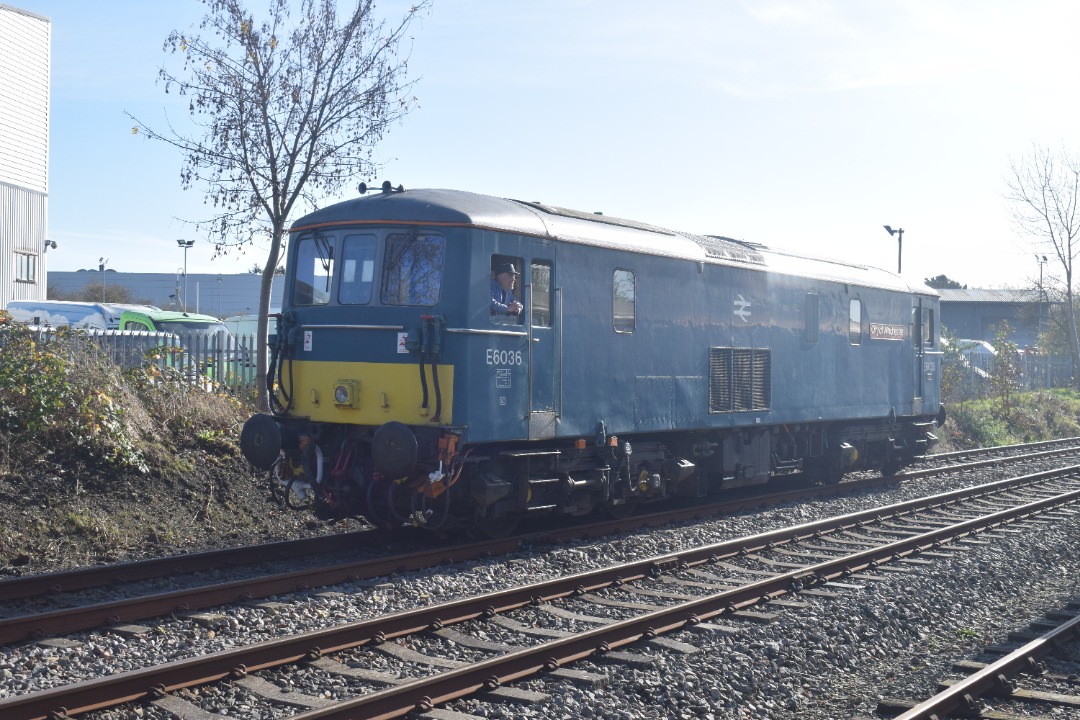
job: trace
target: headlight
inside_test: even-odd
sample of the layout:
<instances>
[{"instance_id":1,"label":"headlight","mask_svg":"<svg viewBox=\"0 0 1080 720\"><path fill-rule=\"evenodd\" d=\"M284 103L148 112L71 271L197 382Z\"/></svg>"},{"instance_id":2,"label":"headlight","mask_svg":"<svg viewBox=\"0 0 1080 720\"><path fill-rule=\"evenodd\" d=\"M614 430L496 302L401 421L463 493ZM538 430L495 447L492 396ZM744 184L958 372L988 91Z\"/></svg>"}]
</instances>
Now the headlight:
<instances>
[{"instance_id":1,"label":"headlight","mask_svg":"<svg viewBox=\"0 0 1080 720\"><path fill-rule=\"evenodd\" d=\"M340 380L335 384L333 393L335 405L339 407L360 408L359 394L360 388L360 382L355 380Z\"/></svg>"}]
</instances>

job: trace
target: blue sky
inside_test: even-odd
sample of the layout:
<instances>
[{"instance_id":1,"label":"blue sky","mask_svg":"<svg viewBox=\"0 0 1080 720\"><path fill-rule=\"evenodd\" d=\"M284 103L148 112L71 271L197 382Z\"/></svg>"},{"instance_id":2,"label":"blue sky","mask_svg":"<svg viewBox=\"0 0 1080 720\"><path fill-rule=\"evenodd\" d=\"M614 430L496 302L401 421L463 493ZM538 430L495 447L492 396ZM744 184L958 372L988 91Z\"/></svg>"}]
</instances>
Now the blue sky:
<instances>
[{"instance_id":1,"label":"blue sky","mask_svg":"<svg viewBox=\"0 0 1080 720\"><path fill-rule=\"evenodd\" d=\"M413 25L410 70L419 107L388 134L375 153L385 166L377 178L410 187L446 187L561 205L699 233L718 234L896 270L898 246L881 226L903 227L903 275L913 281L943 273L972 287L1025 286L1040 274L1034 245L1014 229L1004 197L1010 164L1037 144L1073 148L1080 105L1074 83L1080 48L1072 34L1080 24L1080 4L1064 0L745 0L606 0L435 0L429 12ZM243 272L266 256L262 247L214 260L211 245L176 218L204 218L201 192L179 188L180 157L170 147L132 135L127 111L154 127L186 115L156 81L168 31L197 25L204 11L198 0L151 3L133 0L6 0L53 19L49 234L60 246L47 257L51 271L95 267L102 256L115 271L172 272L184 264L177 237L197 240L188 255L188 272ZM383 0L378 14L396 20L411 3Z\"/></svg>"}]
</instances>

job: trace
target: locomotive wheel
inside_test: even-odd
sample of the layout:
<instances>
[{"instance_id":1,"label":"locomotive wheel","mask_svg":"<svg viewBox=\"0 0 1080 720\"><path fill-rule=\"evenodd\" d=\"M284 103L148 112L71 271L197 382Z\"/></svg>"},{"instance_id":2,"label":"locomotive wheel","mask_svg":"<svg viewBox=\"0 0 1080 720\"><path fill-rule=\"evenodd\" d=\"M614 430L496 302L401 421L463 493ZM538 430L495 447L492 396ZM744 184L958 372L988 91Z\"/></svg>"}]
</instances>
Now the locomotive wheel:
<instances>
[{"instance_id":1,"label":"locomotive wheel","mask_svg":"<svg viewBox=\"0 0 1080 720\"><path fill-rule=\"evenodd\" d=\"M505 515L498 518L492 518L486 517L480 520L474 530L475 535L483 539L495 540L508 537L516 530L520 521L518 517Z\"/></svg>"},{"instance_id":2,"label":"locomotive wheel","mask_svg":"<svg viewBox=\"0 0 1080 720\"><path fill-rule=\"evenodd\" d=\"M604 515L615 520L623 520L633 515L637 508L637 501L626 501L620 504L615 504L613 501L609 500L600 506Z\"/></svg>"},{"instance_id":3,"label":"locomotive wheel","mask_svg":"<svg viewBox=\"0 0 1080 720\"><path fill-rule=\"evenodd\" d=\"M824 485L834 485L839 483L842 479L844 473L838 458L820 457L807 460L804 469L807 474L814 482Z\"/></svg>"},{"instance_id":4,"label":"locomotive wheel","mask_svg":"<svg viewBox=\"0 0 1080 720\"><path fill-rule=\"evenodd\" d=\"M830 464L820 467L816 476L819 483L828 486L835 485L841 482L843 478L843 470L838 467L833 463L828 463Z\"/></svg>"}]
</instances>

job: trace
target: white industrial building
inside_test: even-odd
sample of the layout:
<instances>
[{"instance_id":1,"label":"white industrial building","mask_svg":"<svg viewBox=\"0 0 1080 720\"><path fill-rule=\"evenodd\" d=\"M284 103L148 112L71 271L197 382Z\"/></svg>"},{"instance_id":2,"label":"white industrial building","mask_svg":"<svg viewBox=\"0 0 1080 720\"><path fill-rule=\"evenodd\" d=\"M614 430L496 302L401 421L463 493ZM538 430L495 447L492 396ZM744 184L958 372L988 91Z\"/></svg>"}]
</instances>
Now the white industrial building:
<instances>
[{"instance_id":1,"label":"white industrial building","mask_svg":"<svg viewBox=\"0 0 1080 720\"><path fill-rule=\"evenodd\" d=\"M49 282L54 291L68 295L83 291L89 286L113 287L120 286L129 291L131 302L154 305L166 309L183 309L224 318L229 316L257 314L262 280L260 274L214 274L192 273L185 278L182 273L130 273L90 269L75 271L54 271L50 273ZM271 308L280 308L283 283L283 277L275 276L271 291Z\"/></svg>"},{"instance_id":2,"label":"white industrial building","mask_svg":"<svg viewBox=\"0 0 1080 720\"><path fill-rule=\"evenodd\" d=\"M0 309L11 299L44 299L46 295L46 258L48 238L47 225L48 193L50 59L51 22L49 18L0 3Z\"/></svg>"}]
</instances>

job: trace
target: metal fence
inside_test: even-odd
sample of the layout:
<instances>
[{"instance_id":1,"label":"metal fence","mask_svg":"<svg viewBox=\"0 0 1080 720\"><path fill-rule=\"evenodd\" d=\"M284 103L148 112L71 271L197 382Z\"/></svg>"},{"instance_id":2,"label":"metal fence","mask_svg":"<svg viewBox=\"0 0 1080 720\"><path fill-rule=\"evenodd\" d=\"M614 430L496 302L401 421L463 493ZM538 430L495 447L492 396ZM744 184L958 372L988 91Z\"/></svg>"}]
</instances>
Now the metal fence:
<instances>
[{"instance_id":1,"label":"metal fence","mask_svg":"<svg viewBox=\"0 0 1080 720\"><path fill-rule=\"evenodd\" d=\"M107 330L58 331L52 328L31 328L39 342L71 342L74 349L99 351L122 368L155 368L162 376L174 378L202 391L226 392L245 402L253 403L256 396L256 334L233 335L217 332L183 331L172 333ZM950 376L952 400L990 396L994 392L992 379L997 363L996 355L988 353L947 353L944 359L943 374ZM1071 357L1017 353L1011 382L1014 388L1024 390L1071 387L1074 369ZM5 340L0 332L0 345Z\"/></svg>"},{"instance_id":2,"label":"metal fence","mask_svg":"<svg viewBox=\"0 0 1080 720\"><path fill-rule=\"evenodd\" d=\"M1074 375L1072 359L1068 356L1017 353L1012 364L1011 383L1015 389L1030 390L1071 387ZM993 392L992 381L997 365L997 356L987 353L945 355L943 371L953 378L952 392L963 397L985 397Z\"/></svg>"},{"instance_id":3,"label":"metal fence","mask_svg":"<svg viewBox=\"0 0 1080 720\"><path fill-rule=\"evenodd\" d=\"M220 332L190 331L162 332L106 330L73 330L44 327L24 326L33 334L35 340L45 345L65 344L72 353L99 353L125 370L139 368L150 370L158 377L172 379L203 391L226 392L246 402L253 402L255 397L256 355L256 335L233 335ZM0 332L0 346L6 340Z\"/></svg>"}]
</instances>

